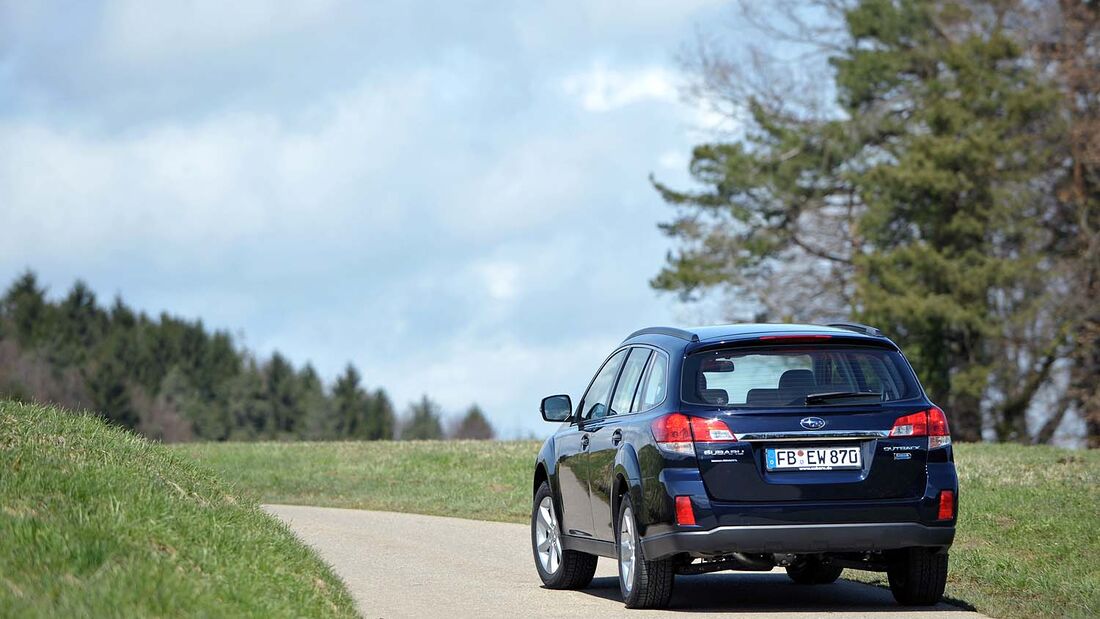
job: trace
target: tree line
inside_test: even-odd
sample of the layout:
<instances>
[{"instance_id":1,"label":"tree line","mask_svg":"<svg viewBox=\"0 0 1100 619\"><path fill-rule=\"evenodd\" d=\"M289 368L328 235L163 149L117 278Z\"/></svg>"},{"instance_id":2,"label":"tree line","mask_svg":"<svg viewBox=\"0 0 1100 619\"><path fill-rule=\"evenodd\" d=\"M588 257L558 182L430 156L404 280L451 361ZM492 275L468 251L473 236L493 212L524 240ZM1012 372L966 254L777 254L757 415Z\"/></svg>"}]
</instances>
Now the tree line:
<instances>
[{"instance_id":1,"label":"tree line","mask_svg":"<svg viewBox=\"0 0 1100 619\"><path fill-rule=\"evenodd\" d=\"M400 417L384 388L367 389L358 370L351 363L329 387L310 364L297 367L279 351L262 360L235 342L228 332L206 329L200 320L189 320L163 313L155 318L131 308L119 297L108 307L102 307L86 284L78 280L63 298L51 301L33 271L18 276L0 300L0 398L56 404L72 410L93 410L110 422L166 442L198 440L370 440L459 438L492 439L495 431L477 404L447 424L439 406L426 395L410 405Z\"/></svg>"},{"instance_id":2,"label":"tree line","mask_svg":"<svg viewBox=\"0 0 1100 619\"><path fill-rule=\"evenodd\" d=\"M785 58L703 37L687 59L693 96L730 117L738 130L696 147L689 167L696 186L681 190L655 180L655 186L677 214L661 227L677 244L652 285L693 299L709 292L727 296L732 318L780 321L854 318L881 328L902 344L932 397L948 411L954 435L963 440L1049 442L1067 415L1083 420L1090 446L1100 442L1100 3L1077 0L773 0L763 12L759 3L743 2L741 17L790 51Z\"/></svg>"}]
</instances>

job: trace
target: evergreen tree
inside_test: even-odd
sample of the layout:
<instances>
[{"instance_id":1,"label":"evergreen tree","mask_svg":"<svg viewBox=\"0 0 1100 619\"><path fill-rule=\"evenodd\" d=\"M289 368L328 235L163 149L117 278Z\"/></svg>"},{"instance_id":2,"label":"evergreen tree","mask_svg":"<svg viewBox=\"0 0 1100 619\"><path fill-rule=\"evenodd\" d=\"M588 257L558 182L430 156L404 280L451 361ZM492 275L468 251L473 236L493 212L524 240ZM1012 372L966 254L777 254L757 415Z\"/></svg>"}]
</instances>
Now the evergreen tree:
<instances>
[{"instance_id":1,"label":"evergreen tree","mask_svg":"<svg viewBox=\"0 0 1100 619\"><path fill-rule=\"evenodd\" d=\"M10 286L0 305L0 314L11 327L18 345L30 349L40 343L49 328L48 308L45 297L45 289L38 285L37 278L33 272L27 270Z\"/></svg>"},{"instance_id":2,"label":"evergreen tree","mask_svg":"<svg viewBox=\"0 0 1100 619\"><path fill-rule=\"evenodd\" d=\"M103 335L106 324L106 315L97 303L95 293L83 282L78 280L58 307L51 335L51 355L60 367L79 366L89 360L91 351Z\"/></svg>"},{"instance_id":3,"label":"evergreen tree","mask_svg":"<svg viewBox=\"0 0 1100 619\"><path fill-rule=\"evenodd\" d=\"M287 359L276 351L272 356L265 369L266 389L266 395L272 409L273 432L278 436L292 435L296 431L299 423L303 416L300 402L299 383L294 370Z\"/></svg>"},{"instance_id":4,"label":"evergreen tree","mask_svg":"<svg viewBox=\"0 0 1100 619\"><path fill-rule=\"evenodd\" d=\"M271 403L268 399L264 376L253 359L248 359L245 370L233 379L229 387L229 412L233 423L230 438L238 440L249 440L259 438L270 438L274 433L273 411Z\"/></svg>"},{"instance_id":5,"label":"evergreen tree","mask_svg":"<svg viewBox=\"0 0 1100 619\"><path fill-rule=\"evenodd\" d=\"M132 429L137 426L139 419L133 405L123 369L117 360L108 358L98 364L96 368L86 380L92 400L94 410L107 420L120 426Z\"/></svg>"},{"instance_id":6,"label":"evergreen tree","mask_svg":"<svg viewBox=\"0 0 1100 619\"><path fill-rule=\"evenodd\" d=\"M299 437L311 440L321 440L330 439L336 436L338 420L333 406L324 393L324 388L320 378L313 366L307 363L299 373L298 378L298 389L301 405L305 416L298 432Z\"/></svg>"},{"instance_id":7,"label":"evergreen tree","mask_svg":"<svg viewBox=\"0 0 1100 619\"><path fill-rule=\"evenodd\" d=\"M406 422L401 432L401 440L438 440L443 438L443 434L438 406L425 395L421 400L410 405Z\"/></svg>"},{"instance_id":8,"label":"evergreen tree","mask_svg":"<svg viewBox=\"0 0 1100 619\"><path fill-rule=\"evenodd\" d=\"M1056 144L1062 132L1055 90L1042 80L1003 20L1006 4L858 0L843 12L848 41L832 47L837 101L844 114L823 118L758 97L743 99L752 121L742 141L698 146L690 168L703 190L683 193L658 184L664 198L679 209L676 220L662 227L681 244L653 285L689 296L709 288L730 286L740 299L754 299L768 319L809 320L849 315L883 328L902 343L931 395L948 409L954 436L967 441L981 438L985 402L1000 438L1027 440L1026 410L1066 346L1055 262L1051 258L1049 179L1058 163Z\"/></svg>"},{"instance_id":9,"label":"evergreen tree","mask_svg":"<svg viewBox=\"0 0 1100 619\"><path fill-rule=\"evenodd\" d=\"M368 429L367 436L368 440L392 440L395 436L395 429L396 425L395 412L391 401L385 391L379 387L369 398L368 411Z\"/></svg>"},{"instance_id":10,"label":"evergreen tree","mask_svg":"<svg viewBox=\"0 0 1100 619\"><path fill-rule=\"evenodd\" d=\"M367 397L360 384L360 376L357 370L349 363L344 372L337 380L334 386L332 398L336 421L336 432L338 436L350 438L366 438Z\"/></svg>"},{"instance_id":11,"label":"evergreen tree","mask_svg":"<svg viewBox=\"0 0 1100 619\"><path fill-rule=\"evenodd\" d=\"M468 410L455 430L454 438L461 439L489 440L494 438L495 433L491 425L484 415L480 408L475 403Z\"/></svg>"}]
</instances>

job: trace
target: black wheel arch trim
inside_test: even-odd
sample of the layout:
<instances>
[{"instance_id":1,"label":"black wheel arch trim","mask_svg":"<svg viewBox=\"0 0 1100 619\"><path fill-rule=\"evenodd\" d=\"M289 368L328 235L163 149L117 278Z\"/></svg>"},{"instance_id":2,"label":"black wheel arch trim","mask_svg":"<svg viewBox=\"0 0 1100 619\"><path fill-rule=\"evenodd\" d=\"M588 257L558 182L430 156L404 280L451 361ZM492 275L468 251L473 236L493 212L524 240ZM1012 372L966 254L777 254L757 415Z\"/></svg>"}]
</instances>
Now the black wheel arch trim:
<instances>
[{"instance_id":1,"label":"black wheel arch trim","mask_svg":"<svg viewBox=\"0 0 1100 619\"><path fill-rule=\"evenodd\" d=\"M540 467L545 471L546 479L550 487L552 500L559 521L563 516L563 508L560 496L560 488L556 466L557 462L556 452L553 435L545 440L536 458L533 477L533 483L537 478L538 472ZM533 484L532 497L538 492L538 484Z\"/></svg>"}]
</instances>

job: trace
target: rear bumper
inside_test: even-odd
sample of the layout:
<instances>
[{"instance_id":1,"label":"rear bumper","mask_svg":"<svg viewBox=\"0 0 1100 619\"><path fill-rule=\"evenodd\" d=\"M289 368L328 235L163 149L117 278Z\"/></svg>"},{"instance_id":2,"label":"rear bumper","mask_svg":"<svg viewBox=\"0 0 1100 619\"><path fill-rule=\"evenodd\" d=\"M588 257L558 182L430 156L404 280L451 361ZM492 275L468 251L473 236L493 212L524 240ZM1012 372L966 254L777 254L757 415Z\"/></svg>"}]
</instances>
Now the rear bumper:
<instances>
[{"instance_id":1,"label":"rear bumper","mask_svg":"<svg viewBox=\"0 0 1100 619\"><path fill-rule=\"evenodd\" d=\"M932 547L944 547L952 544L955 533L955 526L927 526L919 523L906 522L902 523L876 523L734 526L722 526L707 530L670 532L646 537L641 540L646 560L656 560L683 552L701 554L724 554L732 552L763 553L795 553L877 551L917 546Z\"/></svg>"}]
</instances>

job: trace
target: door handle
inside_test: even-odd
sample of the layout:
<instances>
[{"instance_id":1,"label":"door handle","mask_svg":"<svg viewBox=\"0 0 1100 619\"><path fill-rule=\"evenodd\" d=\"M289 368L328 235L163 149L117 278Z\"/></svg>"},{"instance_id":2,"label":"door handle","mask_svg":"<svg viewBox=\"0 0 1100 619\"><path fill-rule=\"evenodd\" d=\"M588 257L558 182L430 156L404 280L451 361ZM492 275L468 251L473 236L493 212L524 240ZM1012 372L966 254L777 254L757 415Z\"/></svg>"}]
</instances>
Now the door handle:
<instances>
[{"instance_id":1,"label":"door handle","mask_svg":"<svg viewBox=\"0 0 1100 619\"><path fill-rule=\"evenodd\" d=\"M590 441L588 433L581 436L581 444L582 450L586 450L588 448Z\"/></svg>"},{"instance_id":2,"label":"door handle","mask_svg":"<svg viewBox=\"0 0 1100 619\"><path fill-rule=\"evenodd\" d=\"M622 432L620 429L616 429L613 433L611 439L611 444L617 446L622 440Z\"/></svg>"}]
</instances>

